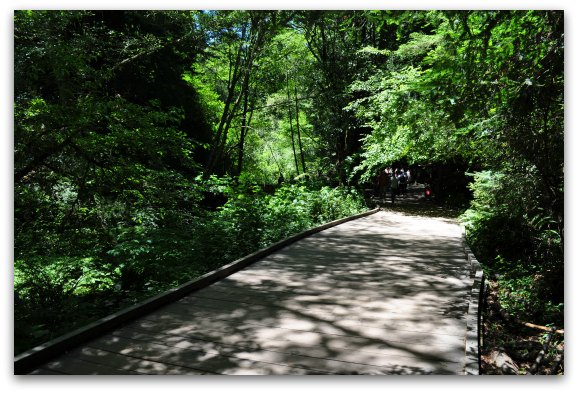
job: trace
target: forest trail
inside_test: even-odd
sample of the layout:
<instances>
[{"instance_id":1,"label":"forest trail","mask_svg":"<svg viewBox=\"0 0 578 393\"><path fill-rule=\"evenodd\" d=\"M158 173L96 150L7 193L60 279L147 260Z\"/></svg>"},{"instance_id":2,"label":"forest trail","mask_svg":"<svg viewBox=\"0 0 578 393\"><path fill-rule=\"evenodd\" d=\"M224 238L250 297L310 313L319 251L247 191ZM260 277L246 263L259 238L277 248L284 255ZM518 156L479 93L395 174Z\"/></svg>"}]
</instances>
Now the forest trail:
<instances>
[{"instance_id":1,"label":"forest trail","mask_svg":"<svg viewBox=\"0 0 578 393\"><path fill-rule=\"evenodd\" d=\"M380 212L327 229L303 239L265 257L242 270L70 351L34 370L34 374L244 374L464 374L466 366L466 321L472 281L461 243L461 228L451 219L426 217L391 211Z\"/></svg>"}]
</instances>

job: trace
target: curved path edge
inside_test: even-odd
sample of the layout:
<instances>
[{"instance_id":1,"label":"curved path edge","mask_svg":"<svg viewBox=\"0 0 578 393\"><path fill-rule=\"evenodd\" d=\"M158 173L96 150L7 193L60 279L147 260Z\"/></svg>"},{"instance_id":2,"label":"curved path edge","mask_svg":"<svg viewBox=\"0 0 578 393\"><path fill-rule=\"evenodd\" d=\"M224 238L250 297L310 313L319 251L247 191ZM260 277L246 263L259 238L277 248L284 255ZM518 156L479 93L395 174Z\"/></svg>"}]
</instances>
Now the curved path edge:
<instances>
[{"instance_id":1,"label":"curved path edge","mask_svg":"<svg viewBox=\"0 0 578 393\"><path fill-rule=\"evenodd\" d=\"M483 328L481 322L481 316L482 310L480 306L482 302L485 277L483 271L479 262L471 250L466 240L465 230L462 227L462 242L465 255L470 265L470 276L473 280L471 289L468 309L466 323L467 328L465 341L466 347L466 360L464 374L469 375L479 375L480 371L480 365L481 361L479 348L481 343L481 332Z\"/></svg>"},{"instance_id":2,"label":"curved path edge","mask_svg":"<svg viewBox=\"0 0 578 393\"><path fill-rule=\"evenodd\" d=\"M257 251L176 287L98 320L85 326L26 351L14 358L14 375L26 374L39 365L61 354L67 350L101 334L108 332L126 322L152 311L181 298L192 292L206 287L236 272L270 254L288 245L308 236L343 223L367 216L378 212L381 208L377 208L359 214L332 221L322 225L304 231L275 243L266 248Z\"/></svg>"}]
</instances>

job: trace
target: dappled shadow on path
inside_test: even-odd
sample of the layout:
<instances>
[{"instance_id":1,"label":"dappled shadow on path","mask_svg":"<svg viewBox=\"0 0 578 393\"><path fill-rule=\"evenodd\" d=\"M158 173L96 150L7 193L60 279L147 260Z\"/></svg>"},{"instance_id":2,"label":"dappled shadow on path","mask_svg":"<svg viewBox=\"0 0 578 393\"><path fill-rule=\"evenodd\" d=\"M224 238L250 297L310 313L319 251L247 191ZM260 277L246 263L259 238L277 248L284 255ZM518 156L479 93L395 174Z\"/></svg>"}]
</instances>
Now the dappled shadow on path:
<instances>
[{"instance_id":1,"label":"dappled shadow on path","mask_svg":"<svg viewBox=\"0 0 578 393\"><path fill-rule=\"evenodd\" d=\"M465 322L469 279L465 261L459 247L459 228L445 220L428 220L396 214L378 213L313 235L264 258L250 267L93 341L46 366L46 370L69 372L80 364L93 365L92 373L106 373L112 369L119 373L228 374L347 374L370 375L395 374L457 374L463 371Z\"/></svg>"}]
</instances>

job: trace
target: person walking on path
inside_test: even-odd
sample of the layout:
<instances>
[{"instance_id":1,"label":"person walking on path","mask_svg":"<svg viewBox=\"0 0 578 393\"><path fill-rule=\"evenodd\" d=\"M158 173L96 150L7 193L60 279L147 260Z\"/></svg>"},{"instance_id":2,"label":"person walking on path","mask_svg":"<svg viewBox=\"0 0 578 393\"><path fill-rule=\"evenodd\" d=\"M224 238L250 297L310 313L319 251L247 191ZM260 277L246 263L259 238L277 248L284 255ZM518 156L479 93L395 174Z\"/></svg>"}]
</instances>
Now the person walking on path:
<instances>
[{"instance_id":1,"label":"person walking on path","mask_svg":"<svg viewBox=\"0 0 578 393\"><path fill-rule=\"evenodd\" d=\"M407 184L407 179L405 171L402 169L399 175L399 187L400 195L406 196Z\"/></svg>"},{"instance_id":2,"label":"person walking on path","mask_svg":"<svg viewBox=\"0 0 578 393\"><path fill-rule=\"evenodd\" d=\"M395 197L398 191L399 182L395 175L392 173L390 185L391 197L392 204L396 203L395 202Z\"/></svg>"},{"instance_id":3,"label":"person walking on path","mask_svg":"<svg viewBox=\"0 0 578 393\"><path fill-rule=\"evenodd\" d=\"M386 187L387 187L388 174L386 173L386 169L382 169L384 170L381 170L379 175L378 178L378 197L381 198L385 198L387 189Z\"/></svg>"}]
</instances>

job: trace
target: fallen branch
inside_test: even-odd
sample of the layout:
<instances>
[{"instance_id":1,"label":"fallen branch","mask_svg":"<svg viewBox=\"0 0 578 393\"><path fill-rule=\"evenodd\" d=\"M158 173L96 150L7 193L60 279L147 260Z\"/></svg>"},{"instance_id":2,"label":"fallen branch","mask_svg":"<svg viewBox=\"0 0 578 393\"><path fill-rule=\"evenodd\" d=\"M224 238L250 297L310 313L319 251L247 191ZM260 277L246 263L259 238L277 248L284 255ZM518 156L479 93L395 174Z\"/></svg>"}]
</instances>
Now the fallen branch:
<instances>
[{"instance_id":1,"label":"fallen branch","mask_svg":"<svg viewBox=\"0 0 578 393\"><path fill-rule=\"evenodd\" d=\"M548 332L557 334L564 335L564 329L560 329L552 330L552 328L545 326L535 324L528 322L522 321L514 317L509 314L502 308L501 308L497 302L493 302L491 303L494 308L500 315L503 319L509 322L514 322L530 328L536 329Z\"/></svg>"},{"instance_id":2,"label":"fallen branch","mask_svg":"<svg viewBox=\"0 0 578 393\"><path fill-rule=\"evenodd\" d=\"M560 329L554 330L552 332L552 329L548 327L535 324L514 319L516 322L528 327L541 330L559 334L564 335L564 329Z\"/></svg>"}]
</instances>

